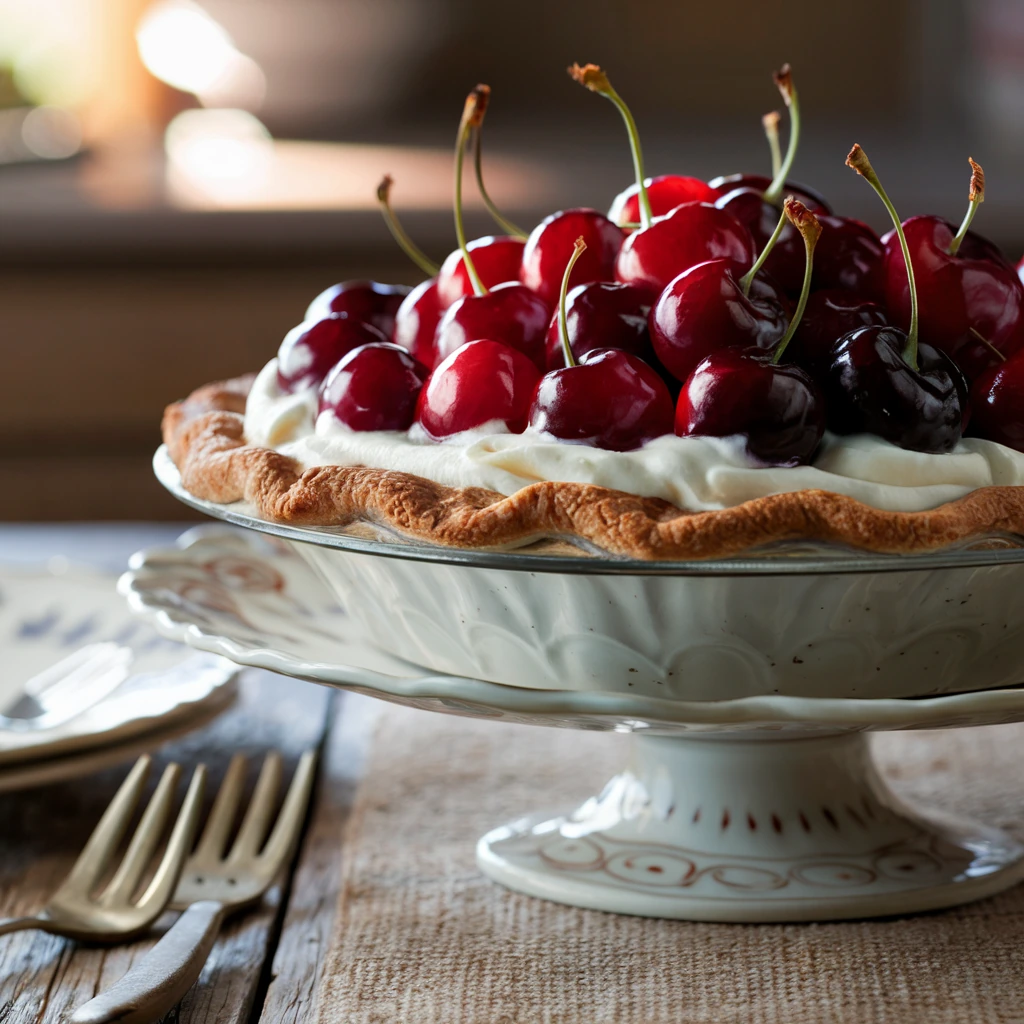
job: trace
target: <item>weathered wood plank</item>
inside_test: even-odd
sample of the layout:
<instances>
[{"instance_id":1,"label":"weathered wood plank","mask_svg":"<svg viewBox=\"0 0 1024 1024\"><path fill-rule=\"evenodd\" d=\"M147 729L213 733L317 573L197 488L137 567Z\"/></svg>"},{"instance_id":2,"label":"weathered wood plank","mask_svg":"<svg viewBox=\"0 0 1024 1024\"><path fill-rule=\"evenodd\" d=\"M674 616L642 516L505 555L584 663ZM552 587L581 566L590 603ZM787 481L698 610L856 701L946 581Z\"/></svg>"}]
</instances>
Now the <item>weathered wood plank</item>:
<instances>
[{"instance_id":1,"label":"weathered wood plank","mask_svg":"<svg viewBox=\"0 0 1024 1024\"><path fill-rule=\"evenodd\" d=\"M0 914L11 915L37 911L65 874L125 773L121 767L84 779L30 792L0 796ZM239 750L257 760L272 746L283 752L289 771L302 751L323 741L331 693L317 686L262 673L248 673L239 703L216 722L157 752L157 768L172 758L189 767L202 760L210 767L211 792L215 790L232 754ZM58 1024L78 1005L121 976L152 944L152 939L112 949L90 948L31 931L0 939L0 1020L7 1024ZM238 1024L249 1019L280 909L280 892L274 891L260 908L231 922L215 948L202 977L170 1019L183 1024Z\"/></svg>"},{"instance_id":2,"label":"weathered wood plank","mask_svg":"<svg viewBox=\"0 0 1024 1024\"><path fill-rule=\"evenodd\" d=\"M272 967L270 983L259 1019L260 1024L301 1024L316 1019L320 988L339 901L343 833L354 798L365 754L380 707L379 702L357 695L344 693L337 702L338 708L332 717L310 823L301 849Z\"/></svg>"}]
</instances>

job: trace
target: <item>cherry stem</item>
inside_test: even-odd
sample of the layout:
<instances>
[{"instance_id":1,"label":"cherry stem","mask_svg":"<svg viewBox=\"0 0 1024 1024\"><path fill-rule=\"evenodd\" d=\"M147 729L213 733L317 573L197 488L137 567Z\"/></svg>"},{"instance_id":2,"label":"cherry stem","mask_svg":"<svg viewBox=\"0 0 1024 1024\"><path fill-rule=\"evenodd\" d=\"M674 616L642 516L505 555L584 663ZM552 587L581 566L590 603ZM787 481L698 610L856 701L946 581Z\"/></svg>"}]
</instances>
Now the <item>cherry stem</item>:
<instances>
[{"instance_id":1,"label":"cherry stem","mask_svg":"<svg viewBox=\"0 0 1024 1024\"><path fill-rule=\"evenodd\" d=\"M980 204L985 200L985 179L982 167L969 157L969 161L972 171L969 189L969 207L957 233L947 251L949 255L956 255L962 242L968 231Z\"/></svg>"},{"instance_id":2,"label":"cherry stem","mask_svg":"<svg viewBox=\"0 0 1024 1024\"><path fill-rule=\"evenodd\" d=\"M440 268L412 240L401 225L390 204L390 191L393 181L390 175L385 175L378 186L377 195L383 218L394 239L408 258L430 277L436 276Z\"/></svg>"},{"instance_id":3,"label":"cherry stem","mask_svg":"<svg viewBox=\"0 0 1024 1024\"><path fill-rule=\"evenodd\" d=\"M797 307L786 332L776 349L772 360L773 364L778 364L784 352L797 330L805 309L811 288L813 268L813 253L822 230L819 220L801 203L790 195L784 202L784 214L801 234L805 245L805 272Z\"/></svg>"},{"instance_id":4,"label":"cherry stem","mask_svg":"<svg viewBox=\"0 0 1024 1024\"><path fill-rule=\"evenodd\" d=\"M990 341L981 334L974 326L969 328L969 333L997 357L1001 362L1005 362L1007 357Z\"/></svg>"},{"instance_id":5,"label":"cherry stem","mask_svg":"<svg viewBox=\"0 0 1024 1024\"><path fill-rule=\"evenodd\" d=\"M914 370L918 370L918 300L915 277L909 248L900 218L880 182L867 156L859 145L855 144L847 157L846 164L867 180L878 195L889 213L898 236L906 267L911 301L911 311L907 342L902 357Z\"/></svg>"},{"instance_id":6,"label":"cherry stem","mask_svg":"<svg viewBox=\"0 0 1024 1024\"><path fill-rule=\"evenodd\" d=\"M492 218L501 229L511 236L520 239L525 240L527 236L523 230L503 215L491 198L485 186L482 169L482 132L483 112L481 112L474 136L474 167L476 180L481 197Z\"/></svg>"},{"instance_id":7,"label":"cherry stem","mask_svg":"<svg viewBox=\"0 0 1024 1024\"><path fill-rule=\"evenodd\" d=\"M763 194L764 200L777 206L781 199L785 184L794 163L799 143L801 121L797 91L793 82L789 64L785 64L778 72L774 73L773 78L783 98L789 112L790 120L790 129L787 150L784 160L774 175L772 181Z\"/></svg>"},{"instance_id":8,"label":"cherry stem","mask_svg":"<svg viewBox=\"0 0 1024 1024\"><path fill-rule=\"evenodd\" d=\"M559 339L562 346L567 367L573 367L577 365L572 352L568 333L566 309L566 299L569 281L574 265L587 247L583 236L579 236L575 242L574 250L565 269L561 283L559 303Z\"/></svg>"},{"instance_id":9,"label":"cherry stem","mask_svg":"<svg viewBox=\"0 0 1024 1024\"><path fill-rule=\"evenodd\" d=\"M488 289L484 286L469 252L463 223L462 206L462 182L465 151L470 134L480 115L481 104L485 109L489 86L478 86L467 95L459 127L456 145L454 205L454 216L456 233L463 260L475 294L479 296L488 293Z\"/></svg>"},{"instance_id":10,"label":"cherry stem","mask_svg":"<svg viewBox=\"0 0 1024 1024\"><path fill-rule=\"evenodd\" d=\"M618 109L627 128L638 188L641 227L645 228L650 225L653 215L647 189L642 152L637 126L629 108L612 86L604 71L599 66L592 64L580 65L574 64L567 70L571 77L578 83L610 100Z\"/></svg>"},{"instance_id":11,"label":"cherry stem","mask_svg":"<svg viewBox=\"0 0 1024 1024\"><path fill-rule=\"evenodd\" d=\"M770 149L771 155L772 177L777 176L782 164L779 129L782 115L777 111L772 111L762 116L762 124Z\"/></svg>"},{"instance_id":12,"label":"cherry stem","mask_svg":"<svg viewBox=\"0 0 1024 1024\"><path fill-rule=\"evenodd\" d=\"M787 215L784 210L771 236L760 254L750 269L739 282L744 295L749 296L753 280L767 259L775 245L787 221Z\"/></svg>"}]
</instances>

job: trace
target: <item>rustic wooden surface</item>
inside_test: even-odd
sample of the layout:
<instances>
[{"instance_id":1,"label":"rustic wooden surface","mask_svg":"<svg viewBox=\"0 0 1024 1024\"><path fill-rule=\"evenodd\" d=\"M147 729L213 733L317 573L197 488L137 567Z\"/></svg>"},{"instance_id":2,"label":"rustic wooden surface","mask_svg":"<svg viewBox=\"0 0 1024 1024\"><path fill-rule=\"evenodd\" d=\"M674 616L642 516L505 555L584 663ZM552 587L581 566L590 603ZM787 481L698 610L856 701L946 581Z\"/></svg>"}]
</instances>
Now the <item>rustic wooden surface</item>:
<instances>
[{"instance_id":1,"label":"rustic wooden surface","mask_svg":"<svg viewBox=\"0 0 1024 1024\"><path fill-rule=\"evenodd\" d=\"M283 751L289 772L300 754L312 746L322 751L313 805L294 866L257 909L231 920L221 936L200 979L166 1021L181 1024L297 1023L313 1017L325 948L331 933L340 871L341 839L373 703L260 671L243 674L240 698L233 708L206 727L156 751L156 768L173 759L188 767L203 761L210 769L209 801L235 751L251 757L250 785L260 758L272 747ZM36 912L64 877L130 764L78 780L0 797L0 917ZM153 943L153 937L121 947L89 947L38 932L24 932L0 938L0 1021L4 1024L60 1024L79 1005L119 978ZM30 561L54 554L114 568L137 546L173 537L181 528L0 528L0 562ZM166 914L156 933L175 919Z\"/></svg>"}]
</instances>

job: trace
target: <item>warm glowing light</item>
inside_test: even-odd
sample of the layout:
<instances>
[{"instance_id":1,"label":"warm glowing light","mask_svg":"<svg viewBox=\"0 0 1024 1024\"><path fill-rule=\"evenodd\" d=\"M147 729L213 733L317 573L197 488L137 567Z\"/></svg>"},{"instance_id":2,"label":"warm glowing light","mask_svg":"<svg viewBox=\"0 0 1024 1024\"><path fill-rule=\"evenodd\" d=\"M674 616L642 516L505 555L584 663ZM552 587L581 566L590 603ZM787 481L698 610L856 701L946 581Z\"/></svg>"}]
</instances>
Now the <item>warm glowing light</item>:
<instances>
[{"instance_id":1,"label":"warm glowing light","mask_svg":"<svg viewBox=\"0 0 1024 1024\"><path fill-rule=\"evenodd\" d=\"M228 201L258 193L263 188L273 160L273 143L269 133L259 120L244 110L188 110L175 117L167 128L165 139L170 184L177 190Z\"/></svg>"},{"instance_id":2,"label":"warm glowing light","mask_svg":"<svg viewBox=\"0 0 1024 1024\"><path fill-rule=\"evenodd\" d=\"M144 14L136 29L136 40L141 60L154 76L174 87L195 94L205 106L233 106L256 108L262 101L265 88L264 76L255 61L237 50L225 29L197 4L188 0L158 0Z\"/></svg>"}]
</instances>

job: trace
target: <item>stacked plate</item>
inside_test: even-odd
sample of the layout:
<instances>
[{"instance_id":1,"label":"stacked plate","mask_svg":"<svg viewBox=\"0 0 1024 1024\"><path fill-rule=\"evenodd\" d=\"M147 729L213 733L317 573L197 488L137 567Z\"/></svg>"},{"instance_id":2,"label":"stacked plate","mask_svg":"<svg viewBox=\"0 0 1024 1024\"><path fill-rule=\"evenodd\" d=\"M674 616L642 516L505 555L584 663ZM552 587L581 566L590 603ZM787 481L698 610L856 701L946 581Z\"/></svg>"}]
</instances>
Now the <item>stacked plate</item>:
<instances>
[{"instance_id":1,"label":"stacked plate","mask_svg":"<svg viewBox=\"0 0 1024 1024\"><path fill-rule=\"evenodd\" d=\"M190 650L164 638L132 616L116 590L114 575L55 564L46 569L6 568L0 571L0 735L0 793L66 779L125 761L198 727L226 709L235 698L237 666L223 658Z\"/></svg>"}]
</instances>

